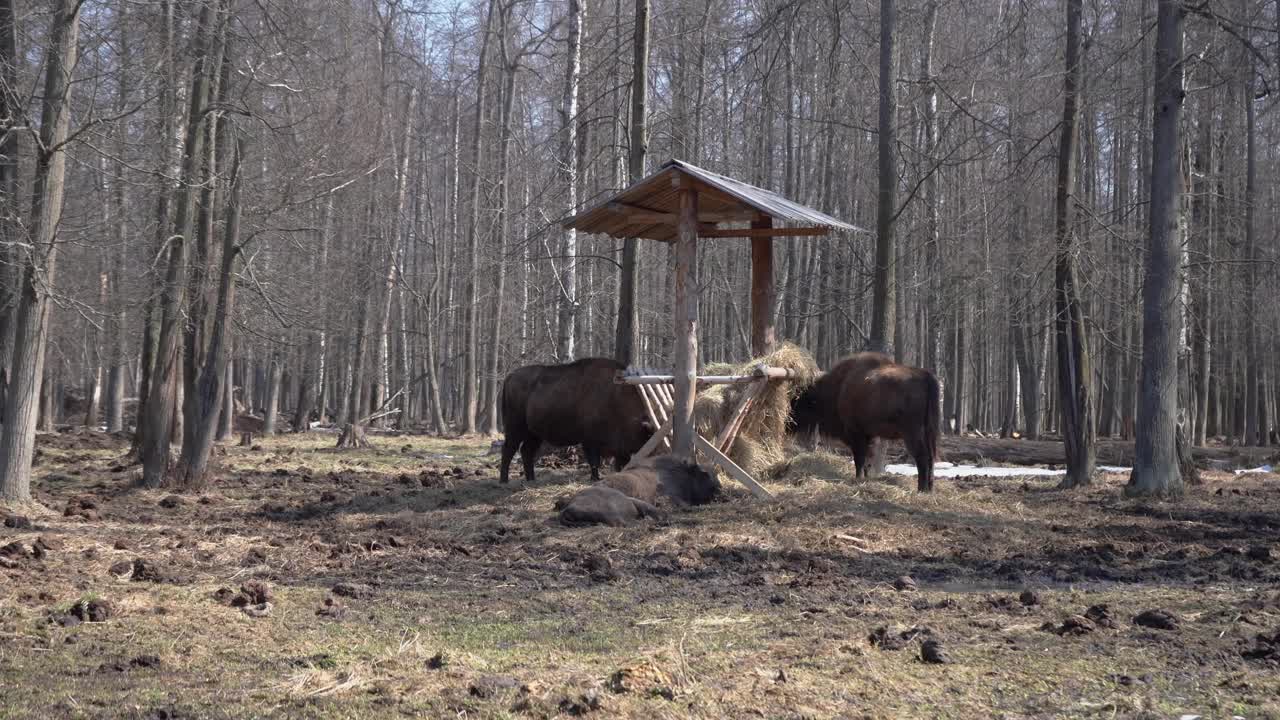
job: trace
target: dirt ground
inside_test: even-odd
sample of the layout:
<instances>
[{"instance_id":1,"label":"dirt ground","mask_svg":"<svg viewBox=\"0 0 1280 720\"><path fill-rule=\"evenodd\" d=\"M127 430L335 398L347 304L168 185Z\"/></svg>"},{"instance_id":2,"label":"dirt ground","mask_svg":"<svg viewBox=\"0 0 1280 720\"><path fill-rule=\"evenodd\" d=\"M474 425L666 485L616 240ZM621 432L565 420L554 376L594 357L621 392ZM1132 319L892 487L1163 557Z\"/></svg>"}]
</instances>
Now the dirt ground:
<instances>
[{"instance_id":1,"label":"dirt ground","mask_svg":"<svg viewBox=\"0 0 1280 720\"><path fill-rule=\"evenodd\" d=\"M536 484L501 487L487 441L376 436L374 451L335 451L333 435L285 436L219 455L218 481L202 494L185 496L135 489L136 468L121 467L122 441L101 434L41 437L37 499L48 511L5 516L0 527L0 718L299 718L470 717L779 718L1280 717L1280 484L1275 476L1212 473L1180 503L1123 500L1118 476L1102 476L1090 491L1052 491L1053 478L942 479L932 497L912 493L913 478L853 482L847 463L829 456L801 456L766 483L777 499L764 503L731 486L724 501L627 528L564 528L550 522L554 499L585 484L586 469L545 459Z\"/></svg>"}]
</instances>

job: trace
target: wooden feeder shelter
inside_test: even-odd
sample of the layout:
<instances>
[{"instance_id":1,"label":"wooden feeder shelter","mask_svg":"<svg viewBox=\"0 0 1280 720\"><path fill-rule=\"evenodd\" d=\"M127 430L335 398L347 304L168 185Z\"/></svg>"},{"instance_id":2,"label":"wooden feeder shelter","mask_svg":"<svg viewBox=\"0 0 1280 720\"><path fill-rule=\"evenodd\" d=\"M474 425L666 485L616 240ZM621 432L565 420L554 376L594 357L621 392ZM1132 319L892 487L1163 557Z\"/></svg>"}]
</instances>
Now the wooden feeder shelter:
<instances>
[{"instance_id":1,"label":"wooden feeder shelter","mask_svg":"<svg viewBox=\"0 0 1280 720\"><path fill-rule=\"evenodd\" d=\"M773 239L828 235L833 231L855 231L859 228L755 186L673 159L651 174L603 202L563 221L563 226L582 232L606 234L619 239L645 238L674 244L675 258L673 334L675 342L674 372L666 373L629 369L618 380L639 387L651 419L660 429L636 458L650 454L661 444L669 444L673 455L691 460L696 447L758 495L769 494L725 455L755 397L767 382L788 378L789 370L758 365L751 374L739 376L697 376L697 328L699 293L696 247L698 239L749 239L751 243L751 339L753 356L763 356L775 349ZM713 443L696 434L691 417L698 386L725 383L752 383L729 422Z\"/></svg>"}]
</instances>

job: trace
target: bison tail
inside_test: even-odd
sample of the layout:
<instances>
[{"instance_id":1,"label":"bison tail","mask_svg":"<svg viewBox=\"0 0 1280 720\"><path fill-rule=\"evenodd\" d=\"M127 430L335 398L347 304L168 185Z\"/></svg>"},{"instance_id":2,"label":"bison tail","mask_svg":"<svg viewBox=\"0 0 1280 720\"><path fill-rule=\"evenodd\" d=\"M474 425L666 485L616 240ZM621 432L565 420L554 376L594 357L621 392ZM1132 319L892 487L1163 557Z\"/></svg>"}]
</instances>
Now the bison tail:
<instances>
[{"instance_id":1,"label":"bison tail","mask_svg":"<svg viewBox=\"0 0 1280 720\"><path fill-rule=\"evenodd\" d=\"M926 407L925 440L927 451L933 460L939 460L939 450L941 427L941 395L939 382L933 373L928 373L926 377L927 381L926 394Z\"/></svg>"}]
</instances>

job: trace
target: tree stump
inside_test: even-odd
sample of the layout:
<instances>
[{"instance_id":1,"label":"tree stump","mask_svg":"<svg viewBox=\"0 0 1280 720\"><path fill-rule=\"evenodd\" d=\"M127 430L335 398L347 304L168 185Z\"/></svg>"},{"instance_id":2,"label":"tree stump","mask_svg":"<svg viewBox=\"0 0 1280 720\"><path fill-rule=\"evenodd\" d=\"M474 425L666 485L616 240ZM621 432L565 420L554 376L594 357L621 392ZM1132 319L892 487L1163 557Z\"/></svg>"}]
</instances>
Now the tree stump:
<instances>
[{"instance_id":1,"label":"tree stump","mask_svg":"<svg viewBox=\"0 0 1280 720\"><path fill-rule=\"evenodd\" d=\"M362 425L352 424L347 424L344 428L340 436L336 447L341 448L369 448L371 445L365 433L365 429Z\"/></svg>"},{"instance_id":2,"label":"tree stump","mask_svg":"<svg viewBox=\"0 0 1280 720\"><path fill-rule=\"evenodd\" d=\"M239 447L251 447L253 443L253 432L243 432L241 435L241 439L239 443Z\"/></svg>"}]
</instances>

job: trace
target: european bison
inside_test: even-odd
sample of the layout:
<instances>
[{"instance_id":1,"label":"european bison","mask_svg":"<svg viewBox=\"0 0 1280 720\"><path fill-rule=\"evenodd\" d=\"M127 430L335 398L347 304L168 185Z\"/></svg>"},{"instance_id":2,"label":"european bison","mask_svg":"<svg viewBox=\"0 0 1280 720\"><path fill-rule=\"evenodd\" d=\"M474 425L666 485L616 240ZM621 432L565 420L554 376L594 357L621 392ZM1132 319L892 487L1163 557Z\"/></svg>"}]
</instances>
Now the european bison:
<instances>
[{"instance_id":1,"label":"european bison","mask_svg":"<svg viewBox=\"0 0 1280 720\"><path fill-rule=\"evenodd\" d=\"M634 520L646 517L661 519L664 514L652 504L629 496L613 488L602 485L596 485L579 492L571 498L557 503L556 507L560 510L560 522L565 525L578 525L603 524L617 527L628 524Z\"/></svg>"},{"instance_id":2,"label":"european bison","mask_svg":"<svg viewBox=\"0 0 1280 720\"><path fill-rule=\"evenodd\" d=\"M659 498L667 498L676 506L699 505L711 502L720 491L720 483L716 476L696 464L685 462L669 456L659 456L605 478L600 485L613 488L628 496L655 505L659 503Z\"/></svg>"},{"instance_id":3,"label":"european bison","mask_svg":"<svg viewBox=\"0 0 1280 720\"><path fill-rule=\"evenodd\" d=\"M719 492L720 486L718 479L702 467L667 456L661 456L643 462L630 469L613 474L600 483L584 490L572 497L557 502L561 523L567 525L604 524L612 526L621 526L643 517L663 518L663 514L657 505L668 502L676 506L708 504Z\"/></svg>"},{"instance_id":4,"label":"european bison","mask_svg":"<svg viewBox=\"0 0 1280 720\"><path fill-rule=\"evenodd\" d=\"M625 368L622 364L607 358L587 358L563 365L536 365L522 367L510 373L503 382L501 410L505 433L499 482L508 483L510 462L518 450L521 454L527 482L534 481L534 465L538 450L544 442L554 446L582 445L594 481L600 479L599 469L602 456L614 457L616 469L621 469L649 438L654 429L648 421L641 396L635 387L614 382L615 373Z\"/></svg>"},{"instance_id":5,"label":"european bison","mask_svg":"<svg viewBox=\"0 0 1280 720\"><path fill-rule=\"evenodd\" d=\"M932 491L933 465L937 455L940 430L940 389L936 377L927 370L900 365L884 354L865 352L853 355L840 362L792 402L791 415L794 430L804 433L816 429L823 434L844 441L853 453L857 476L866 476L868 449L875 438L901 439L916 462L918 473L918 491Z\"/></svg>"}]
</instances>

